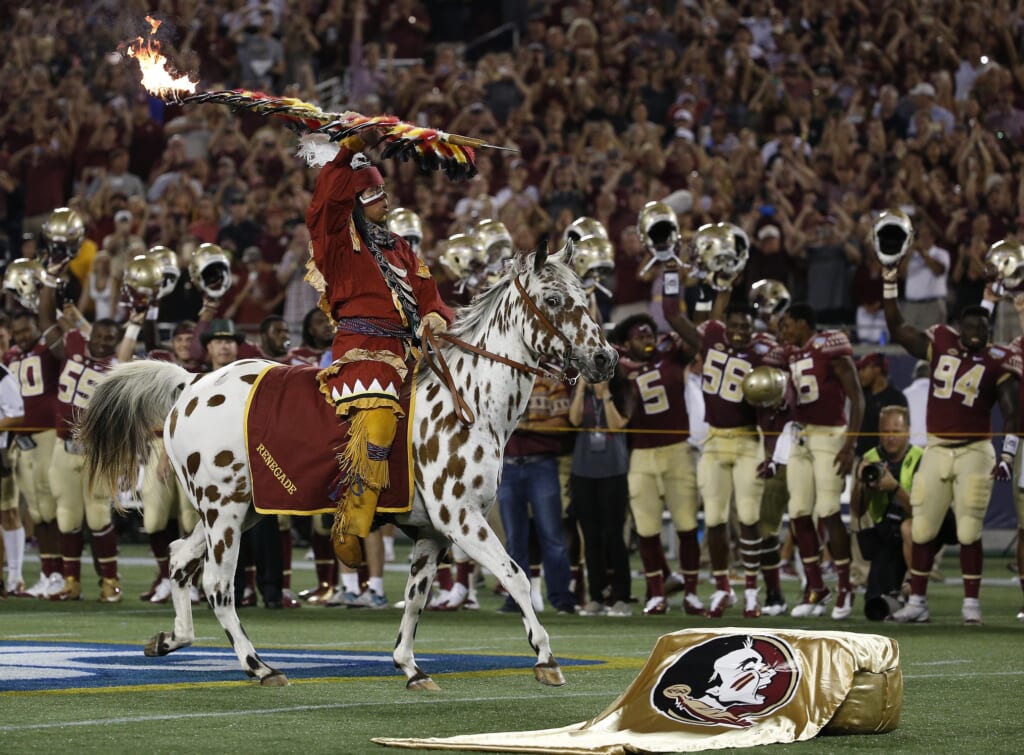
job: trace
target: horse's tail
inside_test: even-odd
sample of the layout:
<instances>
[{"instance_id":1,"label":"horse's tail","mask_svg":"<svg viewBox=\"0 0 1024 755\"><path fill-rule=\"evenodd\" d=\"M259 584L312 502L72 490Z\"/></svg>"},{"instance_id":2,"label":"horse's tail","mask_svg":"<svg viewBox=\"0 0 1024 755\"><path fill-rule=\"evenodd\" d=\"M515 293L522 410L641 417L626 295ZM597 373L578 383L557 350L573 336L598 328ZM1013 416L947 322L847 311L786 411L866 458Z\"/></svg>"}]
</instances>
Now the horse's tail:
<instances>
[{"instance_id":1,"label":"horse's tail","mask_svg":"<svg viewBox=\"0 0 1024 755\"><path fill-rule=\"evenodd\" d=\"M96 386L88 407L78 422L75 433L84 446L84 467L90 487L99 482L115 496L119 489L133 489L137 480L139 465L145 461L154 432L162 427L168 412L191 377L186 370L174 363L154 360L141 360L118 365Z\"/></svg>"}]
</instances>

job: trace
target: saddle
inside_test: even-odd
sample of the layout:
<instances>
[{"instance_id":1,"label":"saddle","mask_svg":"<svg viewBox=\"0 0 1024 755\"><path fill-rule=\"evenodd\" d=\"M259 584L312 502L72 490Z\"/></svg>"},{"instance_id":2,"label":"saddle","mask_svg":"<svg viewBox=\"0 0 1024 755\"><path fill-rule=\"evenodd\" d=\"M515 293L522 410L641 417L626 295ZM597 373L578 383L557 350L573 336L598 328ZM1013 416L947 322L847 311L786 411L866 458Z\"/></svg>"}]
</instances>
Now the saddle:
<instances>
[{"instance_id":1,"label":"saddle","mask_svg":"<svg viewBox=\"0 0 1024 755\"><path fill-rule=\"evenodd\" d=\"M254 504L260 514L314 515L334 512L339 498L344 495L348 485L339 472L338 457L347 443L348 423L340 419L320 392L316 377L319 367L275 365L265 368L256 379L245 410L244 423L246 449L251 472ZM377 508L379 513L405 513L411 509L414 489L411 460L411 418L414 410L413 391L414 375L403 386L399 400L405 416L400 419L389 459L390 486L382 491Z\"/></svg>"}]
</instances>

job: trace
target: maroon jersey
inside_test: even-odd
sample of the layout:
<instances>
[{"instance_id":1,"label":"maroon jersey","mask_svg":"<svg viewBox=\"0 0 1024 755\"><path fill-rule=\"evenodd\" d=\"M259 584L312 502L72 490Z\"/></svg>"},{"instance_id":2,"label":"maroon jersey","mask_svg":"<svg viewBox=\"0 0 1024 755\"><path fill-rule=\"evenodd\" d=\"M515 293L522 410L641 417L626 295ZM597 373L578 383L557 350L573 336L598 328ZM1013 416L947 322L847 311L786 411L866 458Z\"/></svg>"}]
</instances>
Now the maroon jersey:
<instances>
[{"instance_id":1,"label":"maroon jersey","mask_svg":"<svg viewBox=\"0 0 1024 755\"><path fill-rule=\"evenodd\" d=\"M928 433L947 439L971 440L991 433L991 411L998 402L998 386L1007 379L1021 376L1021 359L1010 347L991 345L977 352L970 352L961 345L959 332L945 325L934 325L925 332L930 341L928 358L931 372L926 421Z\"/></svg>"},{"instance_id":2,"label":"maroon jersey","mask_svg":"<svg viewBox=\"0 0 1024 755\"><path fill-rule=\"evenodd\" d=\"M832 359L852 356L852 347L846 334L841 331L829 330L814 335L804 346L790 348L786 354L796 397L793 419L802 424L833 426L845 425L847 421L845 406L847 398L841 383L831 367Z\"/></svg>"},{"instance_id":3,"label":"maroon jersey","mask_svg":"<svg viewBox=\"0 0 1024 755\"><path fill-rule=\"evenodd\" d=\"M95 359L89 354L87 341L81 332L76 329L68 332L64 338L65 357L58 382L56 428L58 437L64 439L72 438L73 428L82 410L87 407L96 386L103 377L118 361L113 356L103 359Z\"/></svg>"},{"instance_id":4,"label":"maroon jersey","mask_svg":"<svg viewBox=\"0 0 1024 755\"><path fill-rule=\"evenodd\" d=\"M180 364L183 368L192 373L197 373L202 372L202 364L192 360L182 363L178 360L176 356L172 351L164 349L153 349L147 353L146 358L149 359Z\"/></svg>"},{"instance_id":5,"label":"maroon jersey","mask_svg":"<svg viewBox=\"0 0 1024 755\"><path fill-rule=\"evenodd\" d=\"M304 346L300 346L290 349L282 360L285 363L291 365L306 365L319 366L323 354L323 350L319 350Z\"/></svg>"},{"instance_id":6,"label":"maroon jersey","mask_svg":"<svg viewBox=\"0 0 1024 755\"><path fill-rule=\"evenodd\" d=\"M637 398L634 411L629 423L629 429L639 432L630 433L631 447L636 448L655 448L685 441L689 423L685 402L686 375L685 370L686 360L681 350L669 341L662 341L665 351L657 350L651 360L644 362L634 362L628 359L623 362L623 369L631 382ZM674 431L674 433L659 433L666 430Z\"/></svg>"},{"instance_id":7,"label":"maroon jersey","mask_svg":"<svg viewBox=\"0 0 1024 755\"><path fill-rule=\"evenodd\" d=\"M703 393L706 421L713 428L732 428L756 425L756 409L744 401L742 387L743 380L753 368L763 364L775 347L774 338L765 334L756 334L746 349L737 350L727 341L725 323L714 320L705 322L698 326L698 332L701 338L701 352L703 356Z\"/></svg>"},{"instance_id":8,"label":"maroon jersey","mask_svg":"<svg viewBox=\"0 0 1024 755\"><path fill-rule=\"evenodd\" d=\"M24 432L37 432L55 427L56 418L58 381L61 366L59 360L43 342L39 342L26 354L17 346L13 347L4 355L3 360L12 375L18 380L25 410L23 423L25 428Z\"/></svg>"}]
</instances>

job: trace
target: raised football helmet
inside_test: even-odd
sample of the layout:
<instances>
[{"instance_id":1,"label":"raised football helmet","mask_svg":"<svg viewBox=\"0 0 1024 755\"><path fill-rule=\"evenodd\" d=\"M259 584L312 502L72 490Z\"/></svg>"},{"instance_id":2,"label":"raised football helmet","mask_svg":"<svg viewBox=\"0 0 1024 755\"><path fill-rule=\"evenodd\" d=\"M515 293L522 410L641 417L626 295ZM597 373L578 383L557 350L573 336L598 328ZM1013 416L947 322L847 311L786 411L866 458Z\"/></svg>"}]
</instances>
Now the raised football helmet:
<instances>
[{"instance_id":1,"label":"raised football helmet","mask_svg":"<svg viewBox=\"0 0 1024 755\"><path fill-rule=\"evenodd\" d=\"M751 370L743 380L742 387L744 398L751 405L764 408L772 408L781 404L785 396L787 385L787 377L785 372L778 368L766 365L762 365Z\"/></svg>"},{"instance_id":2,"label":"raised football helmet","mask_svg":"<svg viewBox=\"0 0 1024 755\"><path fill-rule=\"evenodd\" d=\"M3 279L3 290L11 294L21 306L33 312L38 312L39 306L39 290L42 285L45 273L43 266L37 260L20 258L13 261L7 266Z\"/></svg>"},{"instance_id":3,"label":"raised football helmet","mask_svg":"<svg viewBox=\"0 0 1024 755\"><path fill-rule=\"evenodd\" d=\"M66 207L62 207L53 211L41 227L42 245L42 263L46 267L55 269L76 256L85 238L85 226L81 217L76 211Z\"/></svg>"},{"instance_id":4,"label":"raised football helmet","mask_svg":"<svg viewBox=\"0 0 1024 755\"><path fill-rule=\"evenodd\" d=\"M476 225L473 232L483 250L485 263L492 272L500 268L503 261L511 257L512 251L512 237L504 223L494 219L485 219Z\"/></svg>"},{"instance_id":5,"label":"raised football helmet","mask_svg":"<svg viewBox=\"0 0 1024 755\"><path fill-rule=\"evenodd\" d=\"M479 262L484 253L479 241L474 234L454 234L448 239L446 248L439 258L440 265L446 269L455 280L464 280L475 267L479 267Z\"/></svg>"},{"instance_id":6,"label":"raised football helmet","mask_svg":"<svg viewBox=\"0 0 1024 755\"><path fill-rule=\"evenodd\" d=\"M419 252L423 237L422 223L420 218L412 209L398 207L389 211L386 220L388 230L406 240L415 252Z\"/></svg>"},{"instance_id":7,"label":"raised football helmet","mask_svg":"<svg viewBox=\"0 0 1024 755\"><path fill-rule=\"evenodd\" d=\"M225 295L232 285L232 277L230 269L231 262L229 254L216 244L204 243L197 248L189 265L189 272L192 283L206 296L212 299L220 299Z\"/></svg>"},{"instance_id":8,"label":"raised football helmet","mask_svg":"<svg viewBox=\"0 0 1024 755\"><path fill-rule=\"evenodd\" d=\"M752 284L749 293L749 302L754 307L758 317L766 322L783 314L792 302L790 293L784 284L774 279L761 279Z\"/></svg>"},{"instance_id":9,"label":"raised football helmet","mask_svg":"<svg viewBox=\"0 0 1024 755\"><path fill-rule=\"evenodd\" d=\"M581 216L572 221L565 229L563 233L563 245L566 241L571 240L576 243L587 237L595 236L599 238L608 239L609 237L607 230L601 222L594 218L586 216Z\"/></svg>"},{"instance_id":10,"label":"raised football helmet","mask_svg":"<svg viewBox=\"0 0 1024 755\"><path fill-rule=\"evenodd\" d=\"M1024 281L1024 245L1017 242L1001 240L991 246L987 251L984 258L986 270L991 278L1000 283L1009 291L1018 288Z\"/></svg>"},{"instance_id":11,"label":"raised football helmet","mask_svg":"<svg viewBox=\"0 0 1024 755\"><path fill-rule=\"evenodd\" d=\"M872 239L877 257L884 267L895 267L905 255L909 249L914 237L914 230L909 216L900 209L883 211L874 223L872 230Z\"/></svg>"},{"instance_id":12,"label":"raised football helmet","mask_svg":"<svg viewBox=\"0 0 1024 755\"><path fill-rule=\"evenodd\" d=\"M575 254L573 258L573 266L580 278L585 280L614 270L614 249L610 241L606 238L594 235L582 237L575 245Z\"/></svg>"},{"instance_id":13,"label":"raised football helmet","mask_svg":"<svg viewBox=\"0 0 1024 755\"><path fill-rule=\"evenodd\" d=\"M158 245L153 247L148 251L147 255L156 261L161 271L161 283L158 298L163 298L174 290L181 275L177 254L170 248Z\"/></svg>"},{"instance_id":14,"label":"raised football helmet","mask_svg":"<svg viewBox=\"0 0 1024 755\"><path fill-rule=\"evenodd\" d=\"M163 274L159 263L154 257L147 254L134 256L126 267L123 275L121 296L123 302L129 306L133 311L142 311L147 309L155 303L159 297L163 280Z\"/></svg>"},{"instance_id":15,"label":"raised football helmet","mask_svg":"<svg viewBox=\"0 0 1024 755\"><path fill-rule=\"evenodd\" d=\"M704 224L696 230L692 242L692 261L700 276L715 290L721 291L729 289L743 271L747 261L749 244L743 231L730 223Z\"/></svg>"}]
</instances>

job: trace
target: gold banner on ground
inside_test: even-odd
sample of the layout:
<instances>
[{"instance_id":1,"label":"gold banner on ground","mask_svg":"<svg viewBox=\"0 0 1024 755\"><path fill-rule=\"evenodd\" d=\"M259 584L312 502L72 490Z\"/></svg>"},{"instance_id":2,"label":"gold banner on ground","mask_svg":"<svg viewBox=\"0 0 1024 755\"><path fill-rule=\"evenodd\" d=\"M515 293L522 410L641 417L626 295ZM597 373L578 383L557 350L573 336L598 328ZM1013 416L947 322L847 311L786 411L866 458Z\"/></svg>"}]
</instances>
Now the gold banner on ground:
<instances>
[{"instance_id":1,"label":"gold banner on ground","mask_svg":"<svg viewBox=\"0 0 1024 755\"><path fill-rule=\"evenodd\" d=\"M822 732L835 734L884 733L897 727L902 701L902 679L897 642L889 637L845 632L747 631L736 627L716 630L684 630L661 637L647 663L626 691L595 719L560 728L421 739L376 738L374 742L394 747L544 753L625 753L698 751L807 740Z\"/></svg>"}]
</instances>

